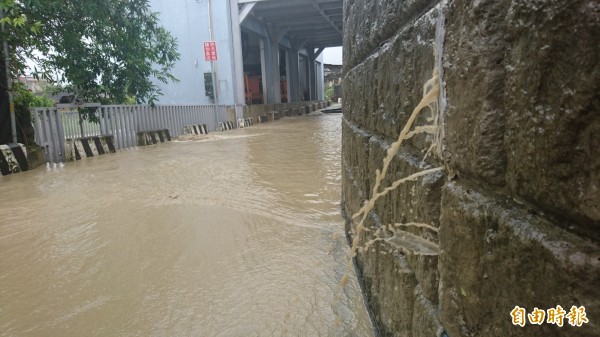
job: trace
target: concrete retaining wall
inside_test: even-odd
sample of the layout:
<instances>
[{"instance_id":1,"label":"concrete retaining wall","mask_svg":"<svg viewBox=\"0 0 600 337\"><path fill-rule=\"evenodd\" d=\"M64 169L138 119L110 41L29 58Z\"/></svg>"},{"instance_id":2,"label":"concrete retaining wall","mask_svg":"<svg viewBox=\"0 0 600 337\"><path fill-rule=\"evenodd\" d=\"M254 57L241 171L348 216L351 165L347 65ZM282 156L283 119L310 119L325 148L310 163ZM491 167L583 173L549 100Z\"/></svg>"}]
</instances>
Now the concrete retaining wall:
<instances>
[{"instance_id":1,"label":"concrete retaining wall","mask_svg":"<svg viewBox=\"0 0 600 337\"><path fill-rule=\"evenodd\" d=\"M600 248L600 69L596 60L600 54L598 8L593 0L505 1L357 0L345 1L344 52L343 208L347 218L358 211L371 194L376 170L422 96L424 84L431 78L433 68L438 65L442 90L438 102L440 109L436 135L418 135L407 141L392 161L384 186L397 179L427 168L443 166L444 170L410 182L379 199L366 224L375 228L390 224L414 222L430 224L433 229L413 228L406 231L438 247L436 254L411 253L390 242L377 243L368 253L359 254L357 261L364 280L367 295L382 336L600 336ZM565 323L562 328L551 324L514 326L509 313L518 305L526 310L555 308L559 304L568 312L572 306L585 306L589 323L577 328ZM429 123L426 114L417 120L417 126ZM425 154L435 140L439 142L425 159Z\"/></svg>"},{"instance_id":2,"label":"concrete retaining wall","mask_svg":"<svg viewBox=\"0 0 600 337\"><path fill-rule=\"evenodd\" d=\"M138 146L144 146L156 144L171 141L171 137L168 129L161 130L147 131L137 133L137 140Z\"/></svg>"}]
</instances>

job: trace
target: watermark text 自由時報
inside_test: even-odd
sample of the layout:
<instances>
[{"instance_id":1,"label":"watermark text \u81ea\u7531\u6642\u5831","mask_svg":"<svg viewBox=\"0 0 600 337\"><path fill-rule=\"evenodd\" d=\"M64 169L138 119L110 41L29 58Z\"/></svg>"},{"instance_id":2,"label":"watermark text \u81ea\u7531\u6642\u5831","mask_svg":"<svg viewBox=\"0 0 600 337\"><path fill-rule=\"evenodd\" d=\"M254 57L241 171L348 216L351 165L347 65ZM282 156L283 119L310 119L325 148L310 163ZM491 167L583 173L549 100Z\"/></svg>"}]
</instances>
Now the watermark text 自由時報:
<instances>
[{"instance_id":1,"label":"watermark text \u81ea\u7531\u6642\u5831","mask_svg":"<svg viewBox=\"0 0 600 337\"><path fill-rule=\"evenodd\" d=\"M583 306L578 307L574 306L567 312L559 304L556 307L545 310L534 308L534 310L529 313L527 313L526 309L515 305L515 307L510 313L513 325L524 327L528 323L532 325L554 324L560 327L566 324L573 326L579 327L589 322L588 318L586 316L585 307Z\"/></svg>"}]
</instances>

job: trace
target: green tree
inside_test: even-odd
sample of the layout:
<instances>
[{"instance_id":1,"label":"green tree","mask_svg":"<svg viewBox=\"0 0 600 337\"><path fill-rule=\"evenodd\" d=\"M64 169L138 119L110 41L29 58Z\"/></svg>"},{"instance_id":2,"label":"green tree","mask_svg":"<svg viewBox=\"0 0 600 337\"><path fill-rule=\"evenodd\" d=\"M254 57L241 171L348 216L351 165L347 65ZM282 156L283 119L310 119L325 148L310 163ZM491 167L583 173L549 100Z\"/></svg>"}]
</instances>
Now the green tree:
<instances>
[{"instance_id":1,"label":"green tree","mask_svg":"<svg viewBox=\"0 0 600 337\"><path fill-rule=\"evenodd\" d=\"M161 93L153 79L164 82L177 81L169 72L179 57L176 40L159 23L158 14L151 11L147 0L0 0L0 6L5 12L4 24L6 33L2 34L11 47L13 78L23 70L27 59L33 60L39 67L33 69L35 75L64 85L66 90L75 93L81 100L117 103L125 102L131 97L135 97L137 103L153 102Z\"/></svg>"},{"instance_id":2,"label":"green tree","mask_svg":"<svg viewBox=\"0 0 600 337\"><path fill-rule=\"evenodd\" d=\"M161 93L156 80L163 82L178 81L169 73L179 57L176 40L159 23L158 14L150 10L149 0L0 0L0 9L4 13L0 23L3 29L0 38L8 42L11 68L6 75L4 57L0 57L0 96L2 100L0 120L0 128L5 131L8 112L6 77L16 78L23 73L29 59L36 64L32 75L63 86L65 90L73 93L83 101L119 104L134 100L138 103L153 103Z\"/></svg>"},{"instance_id":3,"label":"green tree","mask_svg":"<svg viewBox=\"0 0 600 337\"><path fill-rule=\"evenodd\" d=\"M47 94L41 94L35 95L30 91L20 82L16 82L14 85L14 90L16 94L14 100L15 108L19 111L27 110L28 108L41 107L50 107L54 106L54 101L47 96Z\"/></svg>"},{"instance_id":4,"label":"green tree","mask_svg":"<svg viewBox=\"0 0 600 337\"><path fill-rule=\"evenodd\" d=\"M329 101L331 101L334 94L334 86L327 86L325 89L325 99Z\"/></svg>"}]
</instances>

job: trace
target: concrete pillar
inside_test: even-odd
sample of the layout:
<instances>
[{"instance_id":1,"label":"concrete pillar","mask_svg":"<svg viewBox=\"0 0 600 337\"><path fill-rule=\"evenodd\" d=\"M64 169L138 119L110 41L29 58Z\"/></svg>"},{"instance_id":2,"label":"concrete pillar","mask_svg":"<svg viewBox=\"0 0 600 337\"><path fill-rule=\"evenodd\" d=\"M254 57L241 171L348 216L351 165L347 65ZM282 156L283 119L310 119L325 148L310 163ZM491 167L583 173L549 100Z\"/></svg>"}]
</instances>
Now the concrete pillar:
<instances>
[{"instance_id":1,"label":"concrete pillar","mask_svg":"<svg viewBox=\"0 0 600 337\"><path fill-rule=\"evenodd\" d=\"M290 51L286 49L285 53L286 67L286 75L287 89L286 87L287 93L287 103L291 102L291 98L290 94L291 92L290 71L291 69L290 64L291 60L290 55Z\"/></svg>"},{"instance_id":2,"label":"concrete pillar","mask_svg":"<svg viewBox=\"0 0 600 337\"><path fill-rule=\"evenodd\" d=\"M233 80L234 100L236 105L245 105L243 61L240 22L244 18L240 18L240 14L238 8L238 0L229 0L229 5L231 28L231 40L233 55L232 61L233 65ZM243 117L243 110L238 108L236 111L236 120ZM247 7L248 13L251 9L251 7ZM244 17L248 14L246 13Z\"/></svg>"},{"instance_id":3,"label":"concrete pillar","mask_svg":"<svg viewBox=\"0 0 600 337\"><path fill-rule=\"evenodd\" d=\"M308 39L295 39L291 41L292 43L292 49L290 55L290 69L291 73L290 80L290 90L289 94L292 102L300 102L300 79L299 68L300 64L299 60L299 52L304 46L308 41Z\"/></svg>"},{"instance_id":4,"label":"concrete pillar","mask_svg":"<svg viewBox=\"0 0 600 337\"><path fill-rule=\"evenodd\" d=\"M315 84L314 80L316 76L315 75L315 62L314 62L316 58L314 55L314 49L313 47L309 47L307 48L308 52L308 78L309 96L309 100L314 100L315 94Z\"/></svg>"},{"instance_id":5,"label":"concrete pillar","mask_svg":"<svg viewBox=\"0 0 600 337\"><path fill-rule=\"evenodd\" d=\"M323 76L323 65L321 62L315 61L316 73L315 82L316 80L316 100L322 100L324 99Z\"/></svg>"},{"instance_id":6,"label":"concrete pillar","mask_svg":"<svg viewBox=\"0 0 600 337\"><path fill-rule=\"evenodd\" d=\"M267 25L267 29L269 34L269 46L270 66L268 69L268 84L270 96L269 103L281 103L280 77L279 60L279 42L291 27L278 27L270 25Z\"/></svg>"},{"instance_id":7,"label":"concrete pillar","mask_svg":"<svg viewBox=\"0 0 600 337\"><path fill-rule=\"evenodd\" d=\"M318 84L317 86L318 81L316 68L316 64L315 60L317 59L324 49L323 47L319 48L316 52L313 47L308 47L309 61L309 84L310 100L317 100L318 98L317 92Z\"/></svg>"},{"instance_id":8,"label":"concrete pillar","mask_svg":"<svg viewBox=\"0 0 600 337\"><path fill-rule=\"evenodd\" d=\"M288 76L289 86L289 90L288 94L291 102L300 102L299 95L299 54L297 49L292 48L289 54L290 66L289 65L290 72Z\"/></svg>"},{"instance_id":9,"label":"concrete pillar","mask_svg":"<svg viewBox=\"0 0 600 337\"><path fill-rule=\"evenodd\" d=\"M264 38L260 38L260 48L261 70L262 85L263 95L263 104L267 104L271 99L272 94L269 90L270 86L269 85L270 79L268 75L269 73L270 61L270 57L268 57L270 48L268 44L266 43Z\"/></svg>"},{"instance_id":10,"label":"concrete pillar","mask_svg":"<svg viewBox=\"0 0 600 337\"><path fill-rule=\"evenodd\" d=\"M280 79L279 60L279 42L271 38L270 41L270 67L268 75L270 79L269 84L270 93L271 100L270 98L269 103L281 103Z\"/></svg>"}]
</instances>

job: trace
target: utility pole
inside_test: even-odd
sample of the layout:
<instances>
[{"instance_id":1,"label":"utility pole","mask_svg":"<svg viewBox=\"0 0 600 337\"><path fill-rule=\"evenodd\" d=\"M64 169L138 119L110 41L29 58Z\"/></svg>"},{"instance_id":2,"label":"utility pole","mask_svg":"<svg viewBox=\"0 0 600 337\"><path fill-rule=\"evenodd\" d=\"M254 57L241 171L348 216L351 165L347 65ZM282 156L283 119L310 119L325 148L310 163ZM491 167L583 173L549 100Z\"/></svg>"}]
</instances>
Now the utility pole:
<instances>
[{"instance_id":1,"label":"utility pole","mask_svg":"<svg viewBox=\"0 0 600 337\"><path fill-rule=\"evenodd\" d=\"M217 79L217 66L215 63L215 61L211 61L211 70L213 78L213 87L215 98L215 104L219 105L219 97L220 91ZM209 21L210 39L211 41L216 42L214 38L213 18L212 11L212 5L211 0L208 0L208 9Z\"/></svg>"},{"instance_id":2,"label":"utility pole","mask_svg":"<svg viewBox=\"0 0 600 337\"><path fill-rule=\"evenodd\" d=\"M3 39L3 47L5 62L5 71L6 77L7 93L9 104L10 119L12 138L13 143L17 143L16 117L15 112L13 98L13 88L11 75L10 70L10 64L9 47L6 39ZM4 11L0 8L0 20L4 18ZM1 28L3 35L5 35L5 28L3 24Z\"/></svg>"}]
</instances>

